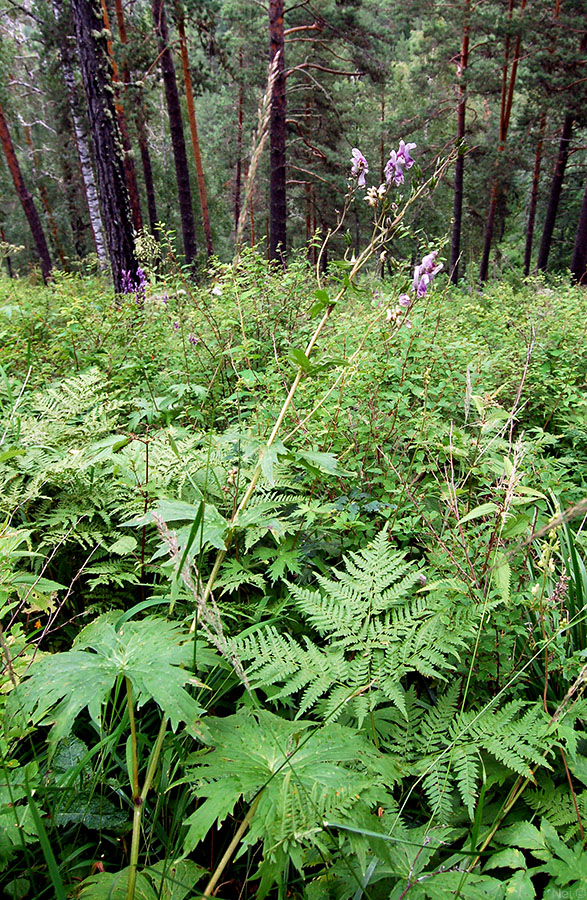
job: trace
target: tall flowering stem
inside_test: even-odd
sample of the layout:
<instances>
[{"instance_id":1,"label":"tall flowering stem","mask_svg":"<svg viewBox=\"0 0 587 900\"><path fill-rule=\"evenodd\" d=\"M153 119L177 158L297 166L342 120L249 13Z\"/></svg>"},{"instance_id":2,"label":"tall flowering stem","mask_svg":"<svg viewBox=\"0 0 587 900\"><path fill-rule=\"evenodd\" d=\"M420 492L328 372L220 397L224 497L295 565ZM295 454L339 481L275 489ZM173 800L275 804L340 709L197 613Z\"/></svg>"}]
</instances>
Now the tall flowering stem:
<instances>
[{"instance_id":1,"label":"tall flowering stem","mask_svg":"<svg viewBox=\"0 0 587 900\"><path fill-rule=\"evenodd\" d=\"M354 261L348 275L348 279L339 290L324 312L305 348L305 357L309 358L336 305L344 296L349 286L373 255L380 252L385 243L393 234L404 218L409 207L437 184L455 160L454 152L439 164L432 176L415 189L403 208L391 220L383 210L376 221L370 242ZM230 520L225 540L225 548L218 551L214 564L198 605L206 605L211 595L221 566L231 545L239 524L239 518L250 502L262 473L261 457L254 470L249 483ZM304 369L300 365L261 453L266 452L275 442L304 374ZM328 241L340 229L348 206L347 202L336 229L327 235L321 250L320 258ZM197 608L191 630L195 631L198 618ZM377 316L375 322L385 315L385 310L381 310Z\"/></svg>"}]
</instances>

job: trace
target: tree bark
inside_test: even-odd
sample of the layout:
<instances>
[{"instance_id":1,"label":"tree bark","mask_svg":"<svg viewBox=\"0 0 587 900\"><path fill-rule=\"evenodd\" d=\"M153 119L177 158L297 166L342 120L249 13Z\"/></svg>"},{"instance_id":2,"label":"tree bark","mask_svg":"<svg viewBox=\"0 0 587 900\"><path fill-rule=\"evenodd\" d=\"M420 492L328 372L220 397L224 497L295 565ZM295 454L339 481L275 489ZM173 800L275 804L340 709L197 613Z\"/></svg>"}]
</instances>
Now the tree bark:
<instances>
[{"instance_id":1,"label":"tree bark","mask_svg":"<svg viewBox=\"0 0 587 900\"><path fill-rule=\"evenodd\" d=\"M208 256L213 255L213 245L207 199L206 187L197 128L193 90L189 61L183 9L180 0L176 0L176 19L180 45L186 102L196 170L203 226Z\"/></svg>"},{"instance_id":2,"label":"tree bark","mask_svg":"<svg viewBox=\"0 0 587 900\"><path fill-rule=\"evenodd\" d=\"M131 143L123 104L120 99L119 88L121 81L112 48L112 38L107 41L107 48L112 68L113 82L115 93L115 104L124 152L123 162L134 227L137 232L142 228L142 213ZM115 1L121 43L126 47L127 39L122 6L120 0ZM105 29L111 34L111 30L106 0L101 0L102 16ZM125 47L125 55L122 70L122 78L125 94L130 80Z\"/></svg>"},{"instance_id":3,"label":"tree bark","mask_svg":"<svg viewBox=\"0 0 587 900\"><path fill-rule=\"evenodd\" d=\"M528 277L530 269L537 203L540 173L545 129L546 125L546 116L543 112L540 119L539 132L535 155L532 184L528 214L524 263L524 275Z\"/></svg>"},{"instance_id":4,"label":"tree bark","mask_svg":"<svg viewBox=\"0 0 587 900\"><path fill-rule=\"evenodd\" d=\"M580 284L587 285L587 183L586 181L579 221L576 234L574 248L571 265L571 272L575 281Z\"/></svg>"},{"instance_id":5,"label":"tree bark","mask_svg":"<svg viewBox=\"0 0 587 900\"><path fill-rule=\"evenodd\" d=\"M110 67L100 7L96 0L71 0L81 69L94 145L101 206L106 233L115 292L123 292L126 272L134 280L136 276L137 264L134 252L134 231L124 167L124 152L114 102Z\"/></svg>"},{"instance_id":6,"label":"tree bark","mask_svg":"<svg viewBox=\"0 0 587 900\"><path fill-rule=\"evenodd\" d=\"M76 82L65 30L63 23L63 13L62 0L53 0L53 11L59 43L59 52L63 77L66 88L69 107L73 125L76 147L78 155L95 248L100 268L104 270L108 265L108 254L101 215L98 195L90 150L82 117L79 112L80 106Z\"/></svg>"},{"instance_id":7,"label":"tree bark","mask_svg":"<svg viewBox=\"0 0 587 900\"><path fill-rule=\"evenodd\" d=\"M270 0L269 8L270 56L271 63L278 55L277 70L271 101L270 126L270 212L269 235L269 259L284 262L287 248L286 238L286 123L285 69L284 60L284 0Z\"/></svg>"},{"instance_id":8,"label":"tree bark","mask_svg":"<svg viewBox=\"0 0 587 900\"><path fill-rule=\"evenodd\" d=\"M191 192L182 117L174 65L169 46L169 36L163 0L152 0L152 12L159 45L160 65L163 79L170 126L170 130L176 177L185 257L188 264L192 264L197 254Z\"/></svg>"},{"instance_id":9,"label":"tree bark","mask_svg":"<svg viewBox=\"0 0 587 900\"><path fill-rule=\"evenodd\" d=\"M459 67L459 102L457 108L457 133L456 137L459 154L456 161L453 212L453 224L451 246L450 269L450 279L455 285L458 281L458 273L460 254L464 184L464 151L462 146L466 131L466 75L469 54L470 12L471 0L465 0L464 7L464 19Z\"/></svg>"},{"instance_id":10,"label":"tree bark","mask_svg":"<svg viewBox=\"0 0 587 900\"><path fill-rule=\"evenodd\" d=\"M12 141L4 113L0 103L0 138L11 176L18 196L29 225L40 263L43 280L46 281L50 274L52 265L47 244L40 219L32 197L26 187Z\"/></svg>"},{"instance_id":11,"label":"tree bark","mask_svg":"<svg viewBox=\"0 0 587 900\"><path fill-rule=\"evenodd\" d=\"M553 175L539 251L537 265L538 270L546 270L560 198L564 175L568 158L574 120L573 114L567 111L562 127L558 153Z\"/></svg>"}]
</instances>

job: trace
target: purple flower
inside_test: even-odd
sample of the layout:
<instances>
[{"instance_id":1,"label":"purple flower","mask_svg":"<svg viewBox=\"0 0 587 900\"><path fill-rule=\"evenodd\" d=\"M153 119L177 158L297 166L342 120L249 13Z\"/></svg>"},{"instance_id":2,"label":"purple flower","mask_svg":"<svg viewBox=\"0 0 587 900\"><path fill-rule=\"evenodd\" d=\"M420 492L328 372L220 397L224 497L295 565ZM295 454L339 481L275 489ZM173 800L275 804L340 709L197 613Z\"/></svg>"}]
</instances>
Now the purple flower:
<instances>
[{"instance_id":1,"label":"purple flower","mask_svg":"<svg viewBox=\"0 0 587 900\"><path fill-rule=\"evenodd\" d=\"M392 150L388 161L385 167L385 177L388 185L392 183L399 185L404 182L404 169L410 169L414 163L410 153L411 149L416 147L416 143L410 143L406 144L404 140L400 140L398 151Z\"/></svg>"},{"instance_id":2,"label":"purple flower","mask_svg":"<svg viewBox=\"0 0 587 900\"><path fill-rule=\"evenodd\" d=\"M190 333L187 338L188 342L189 343L193 346L196 346L199 341L198 337L192 333Z\"/></svg>"},{"instance_id":3,"label":"purple flower","mask_svg":"<svg viewBox=\"0 0 587 900\"><path fill-rule=\"evenodd\" d=\"M397 158L403 160L403 166L407 169L411 168L414 163L414 159L410 156L410 151L418 146L414 143L405 144L404 140L400 140L399 147L397 154Z\"/></svg>"},{"instance_id":4,"label":"purple flower","mask_svg":"<svg viewBox=\"0 0 587 900\"><path fill-rule=\"evenodd\" d=\"M390 157L385 167L385 178L388 185L393 182L396 185L402 184L404 180L403 165L404 165L403 158L399 157L395 150L390 151Z\"/></svg>"},{"instance_id":5,"label":"purple flower","mask_svg":"<svg viewBox=\"0 0 587 900\"><path fill-rule=\"evenodd\" d=\"M172 325L173 329L175 330L179 330L180 325L178 321L174 321Z\"/></svg>"},{"instance_id":6,"label":"purple flower","mask_svg":"<svg viewBox=\"0 0 587 900\"><path fill-rule=\"evenodd\" d=\"M436 265L436 258L439 251L432 251L423 258L421 264L414 269L413 289L419 298L424 296L433 278L443 267L442 263Z\"/></svg>"},{"instance_id":7,"label":"purple flower","mask_svg":"<svg viewBox=\"0 0 587 900\"><path fill-rule=\"evenodd\" d=\"M352 151L351 163L352 161L351 176L358 178L357 185L359 187L366 187L365 175L369 170L368 164L364 156L357 148L353 148Z\"/></svg>"},{"instance_id":8,"label":"purple flower","mask_svg":"<svg viewBox=\"0 0 587 900\"><path fill-rule=\"evenodd\" d=\"M131 272L126 270L122 270L121 275L122 289L122 293L127 294L134 292L134 283L131 276Z\"/></svg>"},{"instance_id":9,"label":"purple flower","mask_svg":"<svg viewBox=\"0 0 587 900\"><path fill-rule=\"evenodd\" d=\"M411 298L406 294L400 294L398 301L399 306L408 309L411 305Z\"/></svg>"}]
</instances>

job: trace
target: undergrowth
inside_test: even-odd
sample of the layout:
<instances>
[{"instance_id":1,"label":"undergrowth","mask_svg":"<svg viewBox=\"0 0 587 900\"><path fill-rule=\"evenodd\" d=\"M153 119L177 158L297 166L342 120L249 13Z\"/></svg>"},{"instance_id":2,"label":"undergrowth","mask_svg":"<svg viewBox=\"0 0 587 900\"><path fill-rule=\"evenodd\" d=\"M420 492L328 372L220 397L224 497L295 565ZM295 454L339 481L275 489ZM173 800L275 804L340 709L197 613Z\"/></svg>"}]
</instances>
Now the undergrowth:
<instances>
[{"instance_id":1,"label":"undergrowth","mask_svg":"<svg viewBox=\"0 0 587 900\"><path fill-rule=\"evenodd\" d=\"M361 899L582 897L587 879L584 828L587 798L583 687L587 678L585 480L587 469L585 291L558 283L493 284L476 293L440 281L401 317L393 305L407 284L405 268L388 280L353 276L353 261L333 267L318 285L302 255L279 271L248 250L233 267L211 262L206 283L196 287L178 272L153 276L144 302L131 294L114 298L98 280L59 274L46 288L0 279L0 605L2 612L0 866L5 894L11 897L154 898L245 897Z\"/></svg>"}]
</instances>

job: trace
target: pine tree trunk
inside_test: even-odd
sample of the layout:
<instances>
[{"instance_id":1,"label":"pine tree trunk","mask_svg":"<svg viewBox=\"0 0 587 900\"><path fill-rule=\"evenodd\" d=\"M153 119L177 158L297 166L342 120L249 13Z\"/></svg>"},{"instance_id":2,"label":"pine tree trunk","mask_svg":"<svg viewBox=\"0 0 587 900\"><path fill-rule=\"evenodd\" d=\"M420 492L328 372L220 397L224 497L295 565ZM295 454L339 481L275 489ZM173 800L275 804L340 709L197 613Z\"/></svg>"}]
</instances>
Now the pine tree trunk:
<instances>
[{"instance_id":1,"label":"pine tree trunk","mask_svg":"<svg viewBox=\"0 0 587 900\"><path fill-rule=\"evenodd\" d=\"M453 222L450 264L450 279L455 285L458 281L458 269L459 265L462 223L462 214L464 187L464 152L462 146L466 131L466 72L468 64L470 24L470 10L471 0L465 0L464 11L464 20L459 67L459 101L457 109L457 133L456 138L459 151L455 168L455 180L453 210Z\"/></svg>"},{"instance_id":2,"label":"pine tree trunk","mask_svg":"<svg viewBox=\"0 0 587 900\"><path fill-rule=\"evenodd\" d=\"M524 263L524 275L528 277L530 269L537 202L544 136L546 124L546 116L543 112L540 119L538 142L537 140L534 164L532 184L528 214Z\"/></svg>"},{"instance_id":3,"label":"pine tree trunk","mask_svg":"<svg viewBox=\"0 0 587 900\"><path fill-rule=\"evenodd\" d=\"M175 8L178 33L180 41L180 45L186 102L196 170L203 226L208 256L213 255L213 246L204 174L197 128L193 90L189 61L183 9L180 0L176 0Z\"/></svg>"},{"instance_id":4,"label":"pine tree trunk","mask_svg":"<svg viewBox=\"0 0 587 900\"><path fill-rule=\"evenodd\" d=\"M49 251L39 216L32 197L26 187L14 148L3 110L0 104L0 138L12 180L30 228L40 263L43 280L46 281L50 274L52 266Z\"/></svg>"},{"instance_id":5,"label":"pine tree trunk","mask_svg":"<svg viewBox=\"0 0 587 900\"><path fill-rule=\"evenodd\" d=\"M571 264L571 272L575 281L580 284L587 285L587 182L586 182L578 226L575 238L574 249Z\"/></svg>"},{"instance_id":6,"label":"pine tree trunk","mask_svg":"<svg viewBox=\"0 0 587 900\"><path fill-rule=\"evenodd\" d=\"M152 12L159 45L161 73L163 77L176 176L185 257L188 264L193 262L196 256L196 241L189 173L180 104L174 65L169 46L169 36L163 0L152 0Z\"/></svg>"},{"instance_id":7,"label":"pine tree trunk","mask_svg":"<svg viewBox=\"0 0 587 900\"><path fill-rule=\"evenodd\" d=\"M90 150L82 117L79 112L80 104L72 62L63 21L62 0L53 0L52 4L59 42L59 52L63 77L67 92L68 102L73 125L75 140L80 166L95 248L100 268L104 271L108 265L108 255Z\"/></svg>"},{"instance_id":8,"label":"pine tree trunk","mask_svg":"<svg viewBox=\"0 0 587 900\"><path fill-rule=\"evenodd\" d=\"M269 6L270 26L270 57L271 63L279 53L277 72L271 100L270 129L270 213L269 236L269 259L284 262L287 248L286 241L286 111L284 49L284 0L270 0Z\"/></svg>"},{"instance_id":9,"label":"pine tree trunk","mask_svg":"<svg viewBox=\"0 0 587 900\"><path fill-rule=\"evenodd\" d=\"M106 43L112 69L116 113L118 117L118 122L124 151L123 162L134 227L137 232L142 228L142 213L131 143L123 104L120 99L119 88L121 81L119 75L117 63L112 50L112 42L111 37ZM119 32L123 47L127 42L126 31L122 7L120 0L116 0L116 13L118 18ZM112 34L106 0L101 0L102 16L105 29ZM122 82L126 93L130 78L125 54L123 66Z\"/></svg>"},{"instance_id":10,"label":"pine tree trunk","mask_svg":"<svg viewBox=\"0 0 587 900\"><path fill-rule=\"evenodd\" d=\"M546 270L561 192L569 151L574 119L573 113L567 113L564 118L556 163L554 170L538 256L537 266L538 270Z\"/></svg>"},{"instance_id":11,"label":"pine tree trunk","mask_svg":"<svg viewBox=\"0 0 587 900\"><path fill-rule=\"evenodd\" d=\"M93 139L100 197L115 290L118 294L124 290L124 273L129 273L133 281L136 277L137 265L134 253L134 231L124 167L124 152L114 102L109 61L100 7L97 0L72 0L72 9L74 18L77 44Z\"/></svg>"}]
</instances>

